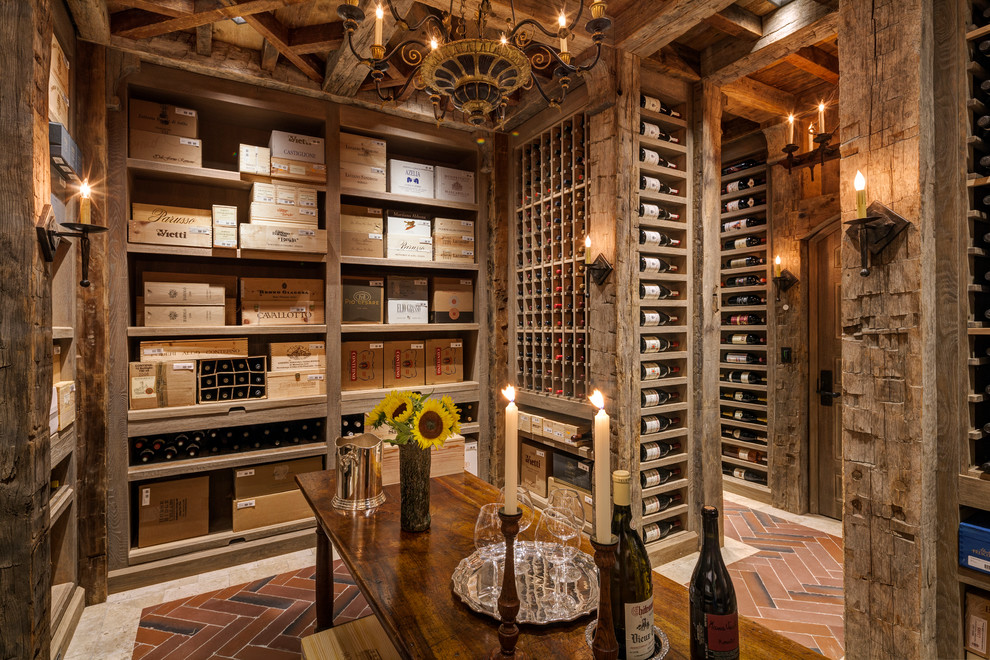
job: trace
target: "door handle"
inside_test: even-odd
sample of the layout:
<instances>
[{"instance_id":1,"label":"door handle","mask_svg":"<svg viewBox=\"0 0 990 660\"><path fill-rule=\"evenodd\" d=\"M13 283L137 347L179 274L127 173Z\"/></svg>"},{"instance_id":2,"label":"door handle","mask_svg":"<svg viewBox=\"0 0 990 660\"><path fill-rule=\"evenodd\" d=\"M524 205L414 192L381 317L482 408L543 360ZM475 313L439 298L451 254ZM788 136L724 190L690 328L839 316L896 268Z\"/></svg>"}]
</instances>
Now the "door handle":
<instances>
[{"instance_id":1,"label":"door handle","mask_svg":"<svg viewBox=\"0 0 990 660\"><path fill-rule=\"evenodd\" d=\"M832 391L832 372L827 370L821 370L819 379L816 380L816 388L815 392L820 398L820 405L827 406L832 406L834 399L841 397L841 392Z\"/></svg>"}]
</instances>

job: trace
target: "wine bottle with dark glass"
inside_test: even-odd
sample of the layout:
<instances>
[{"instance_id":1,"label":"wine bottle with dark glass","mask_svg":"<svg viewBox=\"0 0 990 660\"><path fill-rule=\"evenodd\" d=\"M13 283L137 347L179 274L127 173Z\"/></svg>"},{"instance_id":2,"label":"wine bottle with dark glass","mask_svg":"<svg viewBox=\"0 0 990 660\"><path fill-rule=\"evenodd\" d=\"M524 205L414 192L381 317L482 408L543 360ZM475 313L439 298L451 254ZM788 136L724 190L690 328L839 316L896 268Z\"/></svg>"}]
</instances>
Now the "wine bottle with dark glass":
<instances>
[{"instance_id":1,"label":"wine bottle with dark glass","mask_svg":"<svg viewBox=\"0 0 990 660\"><path fill-rule=\"evenodd\" d=\"M704 506L702 510L703 542L701 552L692 577L689 589L690 619L690 652L692 660L733 660L739 658L738 613L734 588L720 551L718 527L719 512L714 506Z\"/></svg>"},{"instance_id":2,"label":"wine bottle with dark glass","mask_svg":"<svg viewBox=\"0 0 990 660\"><path fill-rule=\"evenodd\" d=\"M612 534L619 539L615 551L615 565L611 573L611 587L612 617L615 635L618 645L618 657L628 660L644 660L653 656L655 651L653 594L651 564L642 539L632 525L632 517L630 491L630 472L619 469L612 474L614 507L611 529Z\"/></svg>"}]
</instances>

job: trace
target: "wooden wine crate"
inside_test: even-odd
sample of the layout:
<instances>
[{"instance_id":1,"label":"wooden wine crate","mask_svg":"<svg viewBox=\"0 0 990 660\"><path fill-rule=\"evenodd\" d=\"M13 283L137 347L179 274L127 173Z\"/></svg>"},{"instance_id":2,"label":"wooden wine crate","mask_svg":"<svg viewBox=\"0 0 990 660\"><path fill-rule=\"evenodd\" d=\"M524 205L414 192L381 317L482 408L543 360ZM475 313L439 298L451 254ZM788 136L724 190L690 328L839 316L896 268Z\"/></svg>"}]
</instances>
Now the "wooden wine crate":
<instances>
[{"instance_id":1,"label":"wooden wine crate","mask_svg":"<svg viewBox=\"0 0 990 660\"><path fill-rule=\"evenodd\" d=\"M271 225L241 224L239 228L240 236L240 248L245 249L283 251L322 254L327 254L327 231L309 226L283 224L277 226Z\"/></svg>"},{"instance_id":2,"label":"wooden wine crate","mask_svg":"<svg viewBox=\"0 0 990 660\"><path fill-rule=\"evenodd\" d=\"M464 436L457 435L447 439L443 448L433 451L431 459L431 478L462 473L464 469ZM382 469L382 485L390 485L399 483L399 447L395 445L385 444L383 448Z\"/></svg>"},{"instance_id":3,"label":"wooden wine crate","mask_svg":"<svg viewBox=\"0 0 990 660\"><path fill-rule=\"evenodd\" d=\"M301 397L327 395L325 369L304 369L296 371L268 371L267 378L269 399L284 399Z\"/></svg>"}]
</instances>

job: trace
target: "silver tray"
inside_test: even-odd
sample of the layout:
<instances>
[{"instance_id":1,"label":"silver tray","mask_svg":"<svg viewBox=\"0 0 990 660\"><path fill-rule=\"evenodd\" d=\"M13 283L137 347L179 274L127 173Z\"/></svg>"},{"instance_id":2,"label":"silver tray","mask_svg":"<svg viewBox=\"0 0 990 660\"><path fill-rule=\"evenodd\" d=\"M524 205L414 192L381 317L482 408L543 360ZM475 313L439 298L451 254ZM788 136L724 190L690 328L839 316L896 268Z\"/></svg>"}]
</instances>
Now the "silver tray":
<instances>
[{"instance_id":1,"label":"silver tray","mask_svg":"<svg viewBox=\"0 0 990 660\"><path fill-rule=\"evenodd\" d=\"M666 656L669 651L670 647L669 641L665 633L658 627L654 625L654 640L655 638L654 653L647 660L661 660ZM592 647L597 620L589 623L585 631L586 642L589 648Z\"/></svg>"},{"instance_id":2,"label":"silver tray","mask_svg":"<svg viewBox=\"0 0 990 660\"><path fill-rule=\"evenodd\" d=\"M574 559L574 565L581 573L580 579L566 583L565 592L572 597L572 606L564 616L551 618L547 605L552 602L556 586L552 576L551 566L535 542L516 542L516 578L520 609L516 619L518 623L542 625L570 621L596 611L599 599L598 570L591 555L578 551ZM491 598L482 598L479 593L492 585L491 565L476 552L460 561L451 578L453 591L468 607L477 612L500 619L497 609L497 599L501 584ZM501 566L504 562L504 543L500 555L502 559L497 574L501 580Z\"/></svg>"}]
</instances>

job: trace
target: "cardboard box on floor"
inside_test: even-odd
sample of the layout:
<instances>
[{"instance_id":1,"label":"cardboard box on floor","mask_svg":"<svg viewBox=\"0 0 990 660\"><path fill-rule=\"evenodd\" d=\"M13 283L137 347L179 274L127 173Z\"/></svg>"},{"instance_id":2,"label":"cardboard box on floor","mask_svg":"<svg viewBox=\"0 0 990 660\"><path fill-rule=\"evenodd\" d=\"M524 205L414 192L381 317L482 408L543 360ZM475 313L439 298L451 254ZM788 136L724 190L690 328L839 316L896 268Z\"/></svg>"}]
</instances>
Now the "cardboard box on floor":
<instances>
[{"instance_id":1,"label":"cardboard box on floor","mask_svg":"<svg viewBox=\"0 0 990 660\"><path fill-rule=\"evenodd\" d=\"M990 628L990 599L972 591L967 591L965 605L964 644L965 649L981 658L990 658L990 650L988 650L988 628Z\"/></svg>"},{"instance_id":2,"label":"cardboard box on floor","mask_svg":"<svg viewBox=\"0 0 990 660\"><path fill-rule=\"evenodd\" d=\"M323 470L323 459L320 455L287 461L261 464L234 469L234 499L243 499L298 489L295 479L295 475Z\"/></svg>"},{"instance_id":3,"label":"cardboard box on floor","mask_svg":"<svg viewBox=\"0 0 990 660\"><path fill-rule=\"evenodd\" d=\"M287 522L311 518L313 513L301 491L297 489L233 501L232 526L234 532L240 532Z\"/></svg>"},{"instance_id":4,"label":"cardboard box on floor","mask_svg":"<svg viewBox=\"0 0 990 660\"><path fill-rule=\"evenodd\" d=\"M142 548L151 546L205 535L209 533L209 476L179 479L142 485L138 489L138 547Z\"/></svg>"}]
</instances>

